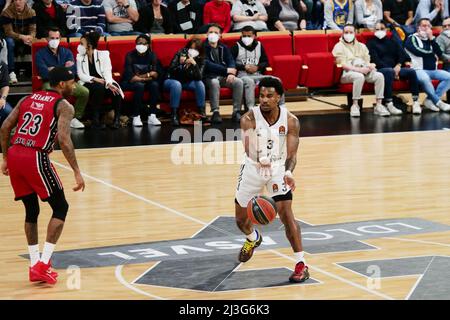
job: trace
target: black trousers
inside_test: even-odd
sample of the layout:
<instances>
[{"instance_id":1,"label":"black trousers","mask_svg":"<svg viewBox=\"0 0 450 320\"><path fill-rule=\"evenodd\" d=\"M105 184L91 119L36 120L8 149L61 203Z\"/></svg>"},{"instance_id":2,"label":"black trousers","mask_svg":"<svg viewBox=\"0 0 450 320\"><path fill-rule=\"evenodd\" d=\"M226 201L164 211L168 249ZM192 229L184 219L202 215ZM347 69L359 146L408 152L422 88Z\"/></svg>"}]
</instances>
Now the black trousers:
<instances>
[{"instance_id":1,"label":"black trousers","mask_svg":"<svg viewBox=\"0 0 450 320\"><path fill-rule=\"evenodd\" d=\"M89 89L89 103L91 110L93 114L94 121L99 120L100 114L105 112L106 110L103 102L105 98L111 98L112 104L112 108L115 112L115 118L120 117L122 98L120 95L114 95L111 90L107 89L103 84L97 83L85 83L84 86Z\"/></svg>"}]
</instances>

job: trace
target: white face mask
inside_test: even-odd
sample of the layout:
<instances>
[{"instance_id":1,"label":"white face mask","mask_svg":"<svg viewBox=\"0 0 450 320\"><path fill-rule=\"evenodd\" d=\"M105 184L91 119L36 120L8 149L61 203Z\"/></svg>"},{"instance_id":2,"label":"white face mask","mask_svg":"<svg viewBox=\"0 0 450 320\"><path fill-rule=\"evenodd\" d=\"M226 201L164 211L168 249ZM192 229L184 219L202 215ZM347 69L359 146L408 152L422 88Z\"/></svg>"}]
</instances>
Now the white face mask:
<instances>
[{"instance_id":1,"label":"white face mask","mask_svg":"<svg viewBox=\"0 0 450 320\"><path fill-rule=\"evenodd\" d=\"M350 43L354 41L355 37L355 35L353 34L344 34L343 37L346 42Z\"/></svg>"},{"instance_id":2,"label":"white face mask","mask_svg":"<svg viewBox=\"0 0 450 320\"><path fill-rule=\"evenodd\" d=\"M450 30L444 30L443 33L448 37L450 37Z\"/></svg>"},{"instance_id":3,"label":"white face mask","mask_svg":"<svg viewBox=\"0 0 450 320\"><path fill-rule=\"evenodd\" d=\"M145 53L148 49L149 48L145 45L139 44L141 45L136 45L136 50L141 54Z\"/></svg>"},{"instance_id":4,"label":"white face mask","mask_svg":"<svg viewBox=\"0 0 450 320\"><path fill-rule=\"evenodd\" d=\"M82 55L86 54L86 49L83 45L79 44L77 48L78 53Z\"/></svg>"},{"instance_id":5,"label":"white face mask","mask_svg":"<svg viewBox=\"0 0 450 320\"><path fill-rule=\"evenodd\" d=\"M48 44L51 49L55 49L58 48L59 44L60 44L60 40L58 39L53 39L49 41Z\"/></svg>"},{"instance_id":6,"label":"white face mask","mask_svg":"<svg viewBox=\"0 0 450 320\"><path fill-rule=\"evenodd\" d=\"M253 39L252 37L244 36L246 37L242 37L242 42L245 44L243 45L249 46L253 43Z\"/></svg>"},{"instance_id":7,"label":"white face mask","mask_svg":"<svg viewBox=\"0 0 450 320\"><path fill-rule=\"evenodd\" d=\"M199 51L195 49L192 49L192 48L188 50L188 53L189 57L194 58L195 58L199 55Z\"/></svg>"},{"instance_id":8,"label":"white face mask","mask_svg":"<svg viewBox=\"0 0 450 320\"><path fill-rule=\"evenodd\" d=\"M219 35L215 33L212 33L208 34L208 41L211 43L216 43L218 42L220 37L219 36Z\"/></svg>"},{"instance_id":9,"label":"white face mask","mask_svg":"<svg viewBox=\"0 0 450 320\"><path fill-rule=\"evenodd\" d=\"M387 33L386 30L379 30L374 33L375 37L376 37L381 40L381 39L385 38Z\"/></svg>"}]
</instances>

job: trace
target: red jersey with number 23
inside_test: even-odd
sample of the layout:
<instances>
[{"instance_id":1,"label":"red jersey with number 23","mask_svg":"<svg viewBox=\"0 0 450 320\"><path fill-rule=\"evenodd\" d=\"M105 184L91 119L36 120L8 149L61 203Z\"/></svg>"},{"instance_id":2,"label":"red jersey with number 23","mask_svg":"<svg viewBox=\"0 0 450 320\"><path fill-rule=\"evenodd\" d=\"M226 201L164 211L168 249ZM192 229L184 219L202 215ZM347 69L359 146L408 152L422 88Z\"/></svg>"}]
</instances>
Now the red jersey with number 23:
<instances>
[{"instance_id":1,"label":"red jersey with number 23","mask_svg":"<svg viewBox=\"0 0 450 320\"><path fill-rule=\"evenodd\" d=\"M55 91L38 91L24 99L20 105L18 123L16 131L11 141L11 145L20 145L35 149L36 151L48 153L52 153L57 134L57 126L56 105L63 97Z\"/></svg>"}]
</instances>

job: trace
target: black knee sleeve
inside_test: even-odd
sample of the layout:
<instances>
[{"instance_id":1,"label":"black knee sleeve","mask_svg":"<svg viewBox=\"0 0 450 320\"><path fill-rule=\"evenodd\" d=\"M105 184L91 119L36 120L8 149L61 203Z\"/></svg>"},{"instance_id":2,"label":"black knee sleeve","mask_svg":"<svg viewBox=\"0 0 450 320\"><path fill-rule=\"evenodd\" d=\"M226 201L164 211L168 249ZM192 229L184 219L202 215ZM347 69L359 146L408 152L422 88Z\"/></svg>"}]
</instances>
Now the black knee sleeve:
<instances>
[{"instance_id":1,"label":"black knee sleeve","mask_svg":"<svg viewBox=\"0 0 450 320\"><path fill-rule=\"evenodd\" d=\"M69 206L65 198L64 192L62 191L52 195L48 200L49 204L52 208L53 212L52 218L56 218L65 221L66 216L69 208Z\"/></svg>"},{"instance_id":2,"label":"black knee sleeve","mask_svg":"<svg viewBox=\"0 0 450 320\"><path fill-rule=\"evenodd\" d=\"M26 216L25 221L28 223L37 223L38 218L40 211L39 203L38 199L37 194L33 193L22 198L23 203L25 207L26 212Z\"/></svg>"}]
</instances>

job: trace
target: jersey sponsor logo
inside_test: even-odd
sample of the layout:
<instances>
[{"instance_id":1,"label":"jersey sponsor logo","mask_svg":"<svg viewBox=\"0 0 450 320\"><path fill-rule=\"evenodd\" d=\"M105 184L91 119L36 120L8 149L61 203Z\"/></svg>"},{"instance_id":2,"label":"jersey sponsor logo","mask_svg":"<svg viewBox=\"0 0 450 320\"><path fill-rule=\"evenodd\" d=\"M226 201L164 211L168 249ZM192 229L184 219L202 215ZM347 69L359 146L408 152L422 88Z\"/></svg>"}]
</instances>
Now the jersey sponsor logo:
<instances>
[{"instance_id":1,"label":"jersey sponsor logo","mask_svg":"<svg viewBox=\"0 0 450 320\"><path fill-rule=\"evenodd\" d=\"M272 188L274 193L278 192L279 188L278 190L278 185L277 184L273 184Z\"/></svg>"},{"instance_id":2,"label":"jersey sponsor logo","mask_svg":"<svg viewBox=\"0 0 450 320\"><path fill-rule=\"evenodd\" d=\"M279 129L279 135L286 135L286 128L284 126L280 126Z\"/></svg>"},{"instance_id":3,"label":"jersey sponsor logo","mask_svg":"<svg viewBox=\"0 0 450 320\"><path fill-rule=\"evenodd\" d=\"M31 109L36 109L34 110L42 111L45 105L44 103L40 103L33 101L30 106Z\"/></svg>"}]
</instances>

